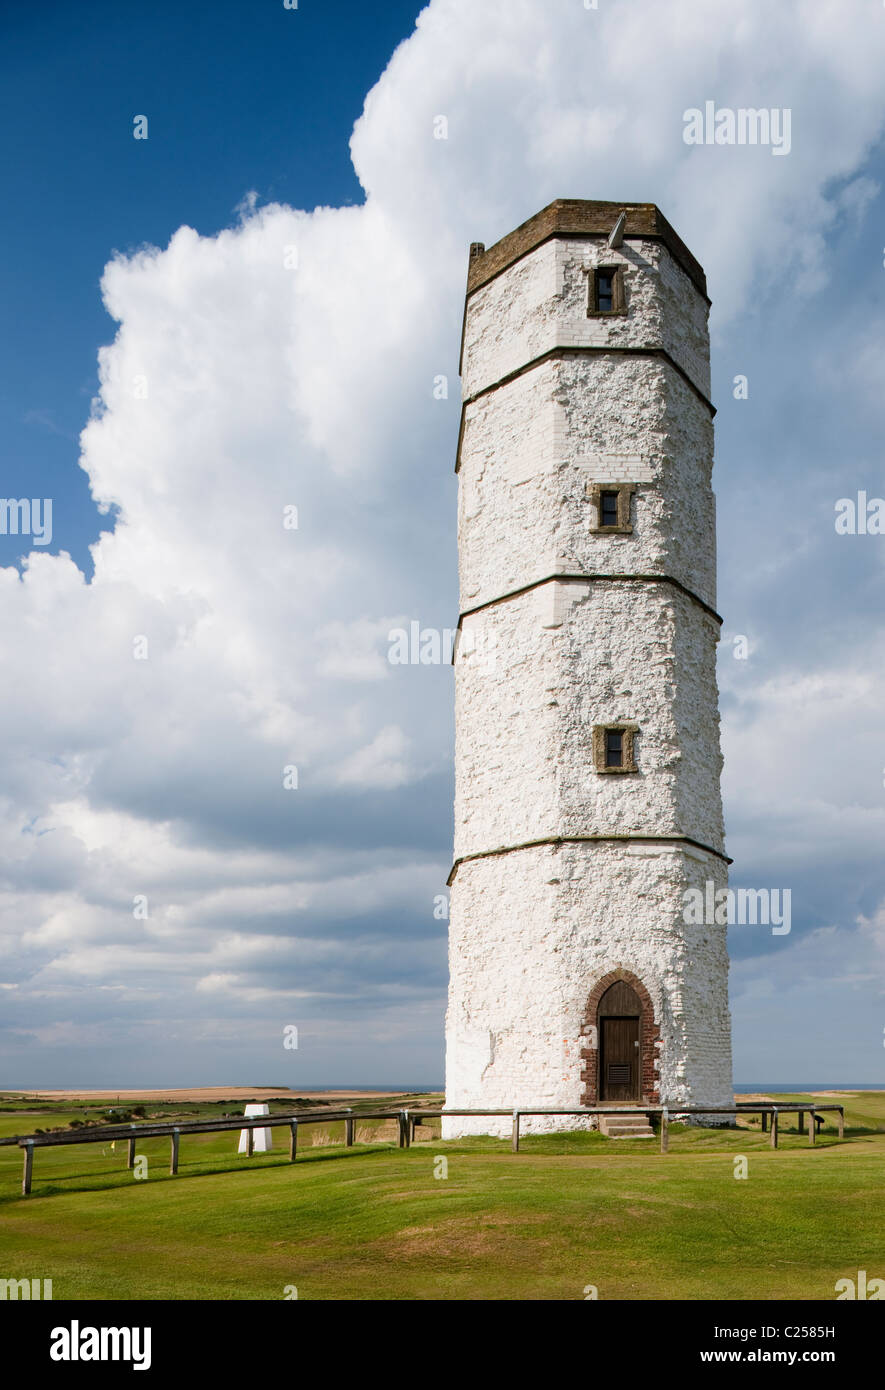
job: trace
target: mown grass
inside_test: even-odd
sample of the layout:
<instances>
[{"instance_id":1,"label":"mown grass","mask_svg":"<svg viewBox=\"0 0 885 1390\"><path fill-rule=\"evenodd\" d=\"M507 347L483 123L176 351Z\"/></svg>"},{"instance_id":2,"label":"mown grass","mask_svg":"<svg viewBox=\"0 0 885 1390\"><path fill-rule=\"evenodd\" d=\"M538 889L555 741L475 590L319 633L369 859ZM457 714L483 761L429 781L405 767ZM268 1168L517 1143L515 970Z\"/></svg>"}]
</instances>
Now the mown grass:
<instances>
[{"instance_id":1,"label":"mown grass","mask_svg":"<svg viewBox=\"0 0 885 1390\"><path fill-rule=\"evenodd\" d=\"M178 1178L168 1176L169 1140L145 1140L138 1148L148 1159L149 1179L137 1182L125 1167L125 1150L98 1144L36 1153L33 1196L20 1198L20 1150L0 1147L0 1276L53 1278L55 1298L283 1299L286 1286L296 1285L300 1299L581 1299L590 1283L603 1299L832 1299L836 1280L866 1268L870 1276L885 1277L885 1222L880 1194L885 1153L885 1093L846 1095L846 1140L840 1143L830 1122L816 1146L784 1126L776 1152L757 1128L721 1131L672 1126L670 1152L662 1157L653 1141L614 1141L586 1132L526 1137L517 1156L506 1142L485 1138L443 1143L433 1136L402 1152L385 1143L344 1150L342 1126L323 1125L336 1146L311 1147L304 1130L296 1165L287 1163L280 1130L276 1153L237 1158L235 1133L183 1138ZM738 1154L748 1159L748 1178L734 1177ZM0 1115L0 1132L23 1132L22 1120L9 1131L9 1113Z\"/></svg>"}]
</instances>

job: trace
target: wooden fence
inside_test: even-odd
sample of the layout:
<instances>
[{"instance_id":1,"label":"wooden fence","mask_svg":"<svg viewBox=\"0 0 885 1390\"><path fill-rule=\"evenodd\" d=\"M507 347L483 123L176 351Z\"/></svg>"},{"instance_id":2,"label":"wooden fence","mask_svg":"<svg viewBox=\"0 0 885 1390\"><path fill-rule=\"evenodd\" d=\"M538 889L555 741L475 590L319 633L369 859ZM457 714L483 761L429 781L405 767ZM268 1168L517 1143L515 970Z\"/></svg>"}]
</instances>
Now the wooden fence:
<instances>
[{"instance_id":1,"label":"wooden fence","mask_svg":"<svg viewBox=\"0 0 885 1390\"><path fill-rule=\"evenodd\" d=\"M636 1105L622 1108L608 1106L586 1107L578 1109L550 1109L476 1110L444 1109L420 1112L427 1118L445 1116L500 1116L507 1115L512 1117L512 1148L515 1153L519 1150L521 1118L529 1116L599 1116L614 1117L659 1116L661 1125L661 1152L668 1152L669 1123L684 1116L760 1114L763 1133L767 1131L767 1118L771 1118L771 1147L778 1148L778 1118L780 1114L798 1113L798 1132L804 1133L804 1115L810 1114L809 1143L816 1143L818 1124L823 1125L822 1111L836 1111L839 1138L844 1138L844 1107L838 1104L782 1103L741 1102L732 1107L700 1107Z\"/></svg>"},{"instance_id":2,"label":"wooden fence","mask_svg":"<svg viewBox=\"0 0 885 1390\"><path fill-rule=\"evenodd\" d=\"M511 1117L512 1151L519 1152L521 1118L533 1116L611 1117L643 1115L660 1118L661 1153L668 1152L670 1122L688 1116L760 1114L763 1132L767 1132L770 1118L770 1146L777 1149L780 1115L798 1113L800 1133L804 1132L804 1115L809 1113L809 1142L814 1145L823 1112L837 1112L839 1138L844 1137L844 1107L838 1104L740 1102L733 1107L635 1106L622 1108L603 1106L568 1109L532 1108L506 1109L440 1109L359 1111L356 1115L351 1108L334 1111L266 1115L173 1122L148 1122L98 1126L68 1131L1 1138L0 1145L17 1145L23 1149L22 1194L31 1193L35 1149L126 1140L128 1169L134 1167L137 1141L148 1138L169 1137L171 1141L170 1174L178 1174L180 1139L184 1135L236 1130L247 1130L247 1156L253 1153L254 1129L289 1128L289 1161L296 1161L299 1125L344 1122L346 1147L354 1146L355 1122L365 1120L397 1120L399 1148L408 1148L418 1125L429 1119L448 1117Z\"/></svg>"}]
</instances>

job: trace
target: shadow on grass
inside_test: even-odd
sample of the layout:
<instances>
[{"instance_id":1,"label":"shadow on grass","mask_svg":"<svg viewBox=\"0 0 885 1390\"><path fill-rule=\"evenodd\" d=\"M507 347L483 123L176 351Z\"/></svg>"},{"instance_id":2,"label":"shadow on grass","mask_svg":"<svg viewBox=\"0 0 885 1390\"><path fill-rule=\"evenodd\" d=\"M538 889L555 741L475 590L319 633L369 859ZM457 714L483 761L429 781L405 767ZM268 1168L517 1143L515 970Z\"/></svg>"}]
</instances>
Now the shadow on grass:
<instances>
[{"instance_id":1,"label":"shadow on grass","mask_svg":"<svg viewBox=\"0 0 885 1390\"><path fill-rule=\"evenodd\" d=\"M0 1205L77 1192L101 1192L130 1187L138 1188L188 1178L272 1170L299 1169L309 1165L344 1162L353 1157L387 1155L425 1157L429 1151L441 1151L452 1157L457 1154L520 1158L511 1151L511 1138L477 1135L447 1141L435 1136L415 1141L410 1149L400 1149L394 1141L363 1142L350 1147L339 1144L300 1149L294 1164L282 1153L180 1160L178 1175L168 1173L168 1157L148 1156L153 1171L148 1179L138 1179L126 1168L97 1172L82 1171L42 1181L36 1169L31 1197L25 1199L17 1188L0 1195ZM619 1159L652 1157L666 1164L668 1156L660 1153L660 1126L656 1128L654 1139L613 1139L593 1129L521 1136L520 1154L547 1158L584 1156L610 1159L615 1166ZM670 1156L735 1152L747 1147L759 1151L770 1148L770 1135L755 1127L704 1127L673 1122L670 1126ZM807 1132L800 1134L796 1129L780 1130L780 1148L795 1152L827 1150L850 1142L867 1145L876 1141L877 1129L846 1127L844 1140L840 1140L834 1128L818 1134L816 1145L810 1145Z\"/></svg>"},{"instance_id":2,"label":"shadow on grass","mask_svg":"<svg viewBox=\"0 0 885 1390\"><path fill-rule=\"evenodd\" d=\"M17 1189L0 1195L0 1206L55 1195L68 1195L72 1192L97 1192L115 1190L126 1187L147 1188L158 1183L173 1182L186 1178L241 1173L245 1176L256 1170L298 1169L316 1163L343 1160L356 1155L400 1152L395 1144L379 1142L356 1145L352 1148L317 1146L315 1150L299 1151L295 1164L281 1154L253 1155L250 1159L241 1154L230 1159L180 1160L178 1174L169 1173L167 1158L160 1170L152 1172L149 1178L137 1179L131 1169L115 1169L103 1172L87 1171L66 1174L41 1181L35 1169L31 1194L26 1199ZM155 1170L160 1166L155 1159L153 1166Z\"/></svg>"}]
</instances>

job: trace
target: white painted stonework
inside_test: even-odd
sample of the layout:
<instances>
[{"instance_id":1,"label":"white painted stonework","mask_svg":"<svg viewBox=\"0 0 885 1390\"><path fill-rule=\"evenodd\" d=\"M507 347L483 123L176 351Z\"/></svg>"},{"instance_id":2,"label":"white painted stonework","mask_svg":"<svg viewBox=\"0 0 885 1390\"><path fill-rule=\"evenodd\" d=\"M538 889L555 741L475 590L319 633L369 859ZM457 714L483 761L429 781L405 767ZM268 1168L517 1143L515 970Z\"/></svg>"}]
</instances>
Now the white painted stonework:
<instances>
[{"instance_id":1,"label":"white painted stonework","mask_svg":"<svg viewBox=\"0 0 885 1390\"><path fill-rule=\"evenodd\" d=\"M253 1152L270 1152L273 1146L272 1132L270 1128L257 1128L253 1129ZM269 1105L265 1103L251 1103L246 1105L244 1112L245 1117L252 1117L269 1115ZM238 1153L245 1155L248 1151L248 1130L240 1130Z\"/></svg>"},{"instance_id":2,"label":"white painted stonework","mask_svg":"<svg viewBox=\"0 0 885 1390\"><path fill-rule=\"evenodd\" d=\"M687 887L726 886L716 674L715 515L706 300L661 240L630 238L613 252L604 240L556 234L468 296L462 368L465 409L459 473L459 555L463 630L478 638L456 649L455 867L450 900L450 989L447 1019L446 1103L449 1108L583 1105L587 998L602 977L619 968L636 975L650 995L659 1032L658 1099L672 1105L730 1105L732 1090L725 927L685 925L682 898ZM593 761L592 728L624 720L636 723L636 773L600 774ZM624 264L628 314L603 318L588 316L586 264ZM631 535L596 534L592 483L634 484ZM694 385L659 356L579 353L528 365L551 349L583 347L664 348ZM443 1120L443 1136L509 1132L510 1120L452 1118ZM524 1121L523 1129L575 1128L575 1119Z\"/></svg>"}]
</instances>

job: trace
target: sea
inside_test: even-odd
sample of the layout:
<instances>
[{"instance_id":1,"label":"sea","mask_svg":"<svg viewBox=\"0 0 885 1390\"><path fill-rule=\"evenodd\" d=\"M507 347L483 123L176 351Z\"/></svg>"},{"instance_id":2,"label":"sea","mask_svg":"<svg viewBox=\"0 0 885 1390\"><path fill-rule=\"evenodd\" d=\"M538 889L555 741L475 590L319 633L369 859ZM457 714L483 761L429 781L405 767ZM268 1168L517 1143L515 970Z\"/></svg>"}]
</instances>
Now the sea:
<instances>
[{"instance_id":1,"label":"sea","mask_svg":"<svg viewBox=\"0 0 885 1390\"><path fill-rule=\"evenodd\" d=\"M824 1091L869 1091L874 1092L885 1091L885 1081L879 1084L869 1083L824 1082L816 1081L799 1083L783 1083L734 1084L733 1090L737 1094L754 1094L766 1092L791 1093L810 1093Z\"/></svg>"}]
</instances>

